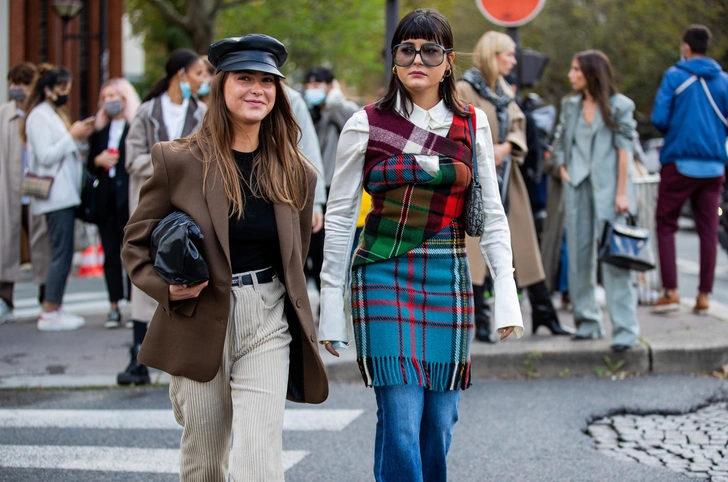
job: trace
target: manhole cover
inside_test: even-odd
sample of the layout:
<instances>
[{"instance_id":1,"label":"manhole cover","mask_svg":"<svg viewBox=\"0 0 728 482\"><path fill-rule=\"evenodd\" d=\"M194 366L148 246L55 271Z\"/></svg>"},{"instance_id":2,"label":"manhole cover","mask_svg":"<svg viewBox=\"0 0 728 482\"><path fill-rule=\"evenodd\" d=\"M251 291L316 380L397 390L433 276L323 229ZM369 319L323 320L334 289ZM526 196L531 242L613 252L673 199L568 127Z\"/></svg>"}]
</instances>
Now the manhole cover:
<instances>
[{"instance_id":1,"label":"manhole cover","mask_svg":"<svg viewBox=\"0 0 728 482\"><path fill-rule=\"evenodd\" d=\"M711 405L692 413L681 415L622 415L603 418L595 421L586 430L595 440L597 449L607 455L624 460L636 461L646 465L664 467L696 477L702 477L715 482L728 482L728 403L724 402Z\"/></svg>"}]
</instances>

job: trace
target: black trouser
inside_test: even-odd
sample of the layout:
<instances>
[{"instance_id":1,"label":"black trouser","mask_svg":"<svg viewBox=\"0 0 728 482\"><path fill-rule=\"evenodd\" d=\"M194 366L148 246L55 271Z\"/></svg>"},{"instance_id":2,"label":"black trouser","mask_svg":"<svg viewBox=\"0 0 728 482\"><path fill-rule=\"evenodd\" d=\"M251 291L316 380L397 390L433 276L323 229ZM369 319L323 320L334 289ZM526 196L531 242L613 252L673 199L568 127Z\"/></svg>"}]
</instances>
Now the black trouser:
<instances>
[{"instance_id":1,"label":"black trouser","mask_svg":"<svg viewBox=\"0 0 728 482\"><path fill-rule=\"evenodd\" d=\"M304 266L304 273L314 279L317 287L320 291L321 286L320 275L322 267L324 251L324 242L325 236L324 229L322 229L317 233L312 233L311 235L307 261Z\"/></svg>"},{"instance_id":2,"label":"black trouser","mask_svg":"<svg viewBox=\"0 0 728 482\"><path fill-rule=\"evenodd\" d=\"M115 209L109 209L109 215L99 227L99 232L104 253L104 273L110 302L115 303L124 298L130 293L130 281L122 266L121 257L121 251L123 240L123 230L127 220L120 219Z\"/></svg>"}]
</instances>

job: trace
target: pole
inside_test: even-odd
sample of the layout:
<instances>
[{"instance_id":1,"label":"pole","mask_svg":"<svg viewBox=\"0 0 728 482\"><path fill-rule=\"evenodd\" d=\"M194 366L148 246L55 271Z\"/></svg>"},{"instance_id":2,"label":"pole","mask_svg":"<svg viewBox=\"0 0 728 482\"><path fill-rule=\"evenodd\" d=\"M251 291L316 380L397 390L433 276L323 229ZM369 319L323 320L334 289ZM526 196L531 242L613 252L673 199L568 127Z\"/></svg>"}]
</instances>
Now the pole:
<instances>
[{"instance_id":1,"label":"pole","mask_svg":"<svg viewBox=\"0 0 728 482\"><path fill-rule=\"evenodd\" d=\"M390 78L392 74L391 69L392 63L391 44L394 33L395 30L399 21L399 0L387 0L386 5L386 34L384 50L385 52L385 86L389 84Z\"/></svg>"},{"instance_id":2,"label":"pole","mask_svg":"<svg viewBox=\"0 0 728 482\"><path fill-rule=\"evenodd\" d=\"M108 65L109 61L108 40L107 31L108 33L108 0L100 0L99 25L99 36L98 40L99 44L99 51L101 56L99 74L99 86L102 86L109 78L109 73Z\"/></svg>"},{"instance_id":3,"label":"pole","mask_svg":"<svg viewBox=\"0 0 728 482\"><path fill-rule=\"evenodd\" d=\"M517 82L517 96L520 100L522 88L522 77L523 69L522 62L523 58L521 45L520 32L519 27L508 27L507 30L507 34L509 35L516 45L516 52L517 64L516 68Z\"/></svg>"}]
</instances>

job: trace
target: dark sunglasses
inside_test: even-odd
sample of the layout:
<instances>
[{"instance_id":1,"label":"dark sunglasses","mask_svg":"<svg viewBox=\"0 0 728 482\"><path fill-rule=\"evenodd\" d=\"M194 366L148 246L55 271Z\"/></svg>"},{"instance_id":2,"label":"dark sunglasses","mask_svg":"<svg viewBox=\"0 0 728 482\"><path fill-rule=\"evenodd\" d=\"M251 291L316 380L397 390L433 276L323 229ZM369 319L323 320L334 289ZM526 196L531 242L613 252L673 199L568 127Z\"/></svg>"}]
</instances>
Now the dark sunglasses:
<instances>
[{"instance_id":1,"label":"dark sunglasses","mask_svg":"<svg viewBox=\"0 0 728 482\"><path fill-rule=\"evenodd\" d=\"M394 46L392 50L392 55L394 64L399 67L407 67L413 64L415 57L419 54L423 64L429 67L437 67L443 63L446 53L452 52L453 49L447 49L436 43L424 43L418 50L413 43L403 43Z\"/></svg>"}]
</instances>

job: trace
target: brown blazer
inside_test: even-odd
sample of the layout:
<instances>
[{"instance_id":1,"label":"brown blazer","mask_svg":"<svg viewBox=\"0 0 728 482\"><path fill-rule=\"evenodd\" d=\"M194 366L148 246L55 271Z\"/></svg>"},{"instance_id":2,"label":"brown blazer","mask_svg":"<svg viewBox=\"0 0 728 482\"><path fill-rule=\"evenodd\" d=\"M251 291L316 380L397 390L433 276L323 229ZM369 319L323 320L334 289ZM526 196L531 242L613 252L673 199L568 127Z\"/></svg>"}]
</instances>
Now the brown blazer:
<instances>
[{"instance_id":1,"label":"brown blazer","mask_svg":"<svg viewBox=\"0 0 728 482\"><path fill-rule=\"evenodd\" d=\"M231 272L228 232L228 203L217 169L212 168L208 176L206 192L202 192L203 167L199 151L195 155L187 145L179 141L156 143L152 150L153 175L142 187L139 205L126 226L122 256L132 282L159 303L138 356L141 363L169 373L201 382L212 381L220 368L230 308ZM311 232L311 223L316 177L313 171L309 170L307 204L301 212L286 204L274 204L287 297L285 310L291 335L288 399L296 402L321 403L328 397L328 382L318 351L318 344L303 269ZM180 210L190 215L199 226L204 236L201 252L209 267L210 281L198 298L169 302L168 286L155 272L149 252L150 235L160 220L175 210Z\"/></svg>"}]
</instances>

